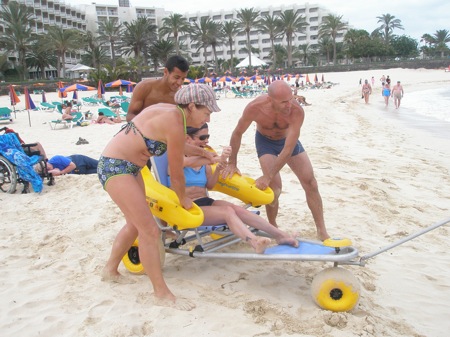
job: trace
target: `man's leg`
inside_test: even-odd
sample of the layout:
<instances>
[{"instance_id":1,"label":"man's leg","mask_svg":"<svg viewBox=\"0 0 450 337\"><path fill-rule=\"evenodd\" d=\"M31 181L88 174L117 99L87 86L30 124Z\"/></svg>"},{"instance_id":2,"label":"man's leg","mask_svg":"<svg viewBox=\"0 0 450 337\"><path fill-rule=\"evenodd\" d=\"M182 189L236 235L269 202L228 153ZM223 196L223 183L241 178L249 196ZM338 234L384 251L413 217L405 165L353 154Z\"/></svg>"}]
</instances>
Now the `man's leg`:
<instances>
[{"instance_id":1,"label":"man's leg","mask_svg":"<svg viewBox=\"0 0 450 337\"><path fill-rule=\"evenodd\" d=\"M272 203L265 206L268 220L269 223L276 227L278 227L276 219L278 213L279 205L279 197L281 193L282 187L282 183L280 174L278 173L272 180L269 186L273 190L274 194L274 199ZM274 155L266 154L259 158L261 168L264 175L271 171L274 162L276 158Z\"/></svg>"},{"instance_id":2,"label":"man's leg","mask_svg":"<svg viewBox=\"0 0 450 337\"><path fill-rule=\"evenodd\" d=\"M305 151L290 158L287 163L298 178L302 186L305 191L307 203L309 208L310 209L316 226L318 238L322 240L329 238L325 225L323 211L323 206L321 196L318 189L318 184L314 176L312 165Z\"/></svg>"}]
</instances>

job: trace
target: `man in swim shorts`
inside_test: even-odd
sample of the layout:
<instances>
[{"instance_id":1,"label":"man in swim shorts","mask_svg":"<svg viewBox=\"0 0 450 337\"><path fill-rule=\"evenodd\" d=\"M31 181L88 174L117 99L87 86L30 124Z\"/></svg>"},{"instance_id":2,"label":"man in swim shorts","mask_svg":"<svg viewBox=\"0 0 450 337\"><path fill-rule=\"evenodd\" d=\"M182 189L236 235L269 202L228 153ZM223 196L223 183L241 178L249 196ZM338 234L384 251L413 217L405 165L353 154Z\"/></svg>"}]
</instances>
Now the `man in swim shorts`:
<instances>
[{"instance_id":1,"label":"man in swim shorts","mask_svg":"<svg viewBox=\"0 0 450 337\"><path fill-rule=\"evenodd\" d=\"M272 204L266 206L266 212L269 222L278 228L276 220L279 206L279 199L282 184L280 171L287 163L298 178L305 192L307 201L315 222L318 238L322 240L329 238L324 221L322 201L311 163L302 145L299 140L300 130L304 120L304 111L295 99L288 84L281 80L273 82L268 89L268 93L258 97L248 104L231 136L230 145L233 149L226 168L222 171L224 176L232 176L235 172L240 173L237 167L237 155L241 144L242 136L254 121L257 128L255 139L256 148L263 175L256 180L256 186L263 190L270 186L276 195Z\"/></svg>"},{"instance_id":2,"label":"man in swim shorts","mask_svg":"<svg viewBox=\"0 0 450 337\"><path fill-rule=\"evenodd\" d=\"M392 88L391 97L395 98L394 99L394 103L397 110L400 106L400 103L402 98L404 94L404 91L400 81L397 81L397 84Z\"/></svg>"}]
</instances>

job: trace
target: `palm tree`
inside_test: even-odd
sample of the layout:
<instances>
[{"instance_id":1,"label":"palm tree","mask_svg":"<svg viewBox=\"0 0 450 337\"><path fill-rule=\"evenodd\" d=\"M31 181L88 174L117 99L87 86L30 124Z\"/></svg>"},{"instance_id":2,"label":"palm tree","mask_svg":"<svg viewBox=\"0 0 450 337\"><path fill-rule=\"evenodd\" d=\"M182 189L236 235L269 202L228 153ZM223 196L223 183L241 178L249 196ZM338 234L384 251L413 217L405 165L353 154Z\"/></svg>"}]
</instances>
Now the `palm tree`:
<instances>
[{"instance_id":1,"label":"palm tree","mask_svg":"<svg viewBox=\"0 0 450 337\"><path fill-rule=\"evenodd\" d=\"M328 36L322 36L318 41L318 51L321 55L325 55L327 64L330 62L330 55L333 49L333 44L332 39Z\"/></svg>"},{"instance_id":2,"label":"palm tree","mask_svg":"<svg viewBox=\"0 0 450 337\"><path fill-rule=\"evenodd\" d=\"M29 77L28 76L26 60L26 54L36 39L36 36L32 32L31 28L33 21L32 19L33 15L32 9L30 9L23 4L20 4L14 1L10 1L7 5L2 5L2 9L0 12L0 19L2 19L4 23L4 33L0 37L0 47L5 49L9 52L18 54L19 68L20 72L24 81Z\"/></svg>"},{"instance_id":3,"label":"palm tree","mask_svg":"<svg viewBox=\"0 0 450 337\"><path fill-rule=\"evenodd\" d=\"M57 69L59 77L65 77L65 56L66 52L77 50L79 48L81 41L81 36L78 30L71 29L65 30L61 27L55 26L49 26L48 29L48 34L43 36L47 48L56 52L57 58Z\"/></svg>"},{"instance_id":4,"label":"palm tree","mask_svg":"<svg viewBox=\"0 0 450 337\"><path fill-rule=\"evenodd\" d=\"M134 57L138 58L142 57L143 61L143 66L148 66L149 46L156 40L157 34L156 35L157 27L146 17L141 17L133 21L124 23L124 28L122 32L121 43L120 47L123 55L129 55L134 54Z\"/></svg>"},{"instance_id":5,"label":"palm tree","mask_svg":"<svg viewBox=\"0 0 450 337\"><path fill-rule=\"evenodd\" d=\"M331 36L333 47L333 64L336 64L336 57L337 53L336 48L336 38L338 33L346 29L347 29L347 24L342 21L342 16L343 15L339 16L331 14L324 17L321 23L319 29L319 38L327 35Z\"/></svg>"},{"instance_id":6,"label":"palm tree","mask_svg":"<svg viewBox=\"0 0 450 337\"><path fill-rule=\"evenodd\" d=\"M99 38L100 42L108 45L110 49L113 68L116 66L116 43L120 40L122 28L122 24L116 19L110 19L99 22L97 31Z\"/></svg>"},{"instance_id":7,"label":"palm tree","mask_svg":"<svg viewBox=\"0 0 450 337\"><path fill-rule=\"evenodd\" d=\"M100 71L101 65L105 64L111 61L109 53L104 49L99 46L96 46L92 48L94 49L87 50L81 57L81 62L86 65L90 66L98 70L96 72Z\"/></svg>"},{"instance_id":8,"label":"palm tree","mask_svg":"<svg viewBox=\"0 0 450 337\"><path fill-rule=\"evenodd\" d=\"M210 35L209 41L210 45L211 45L214 57L215 71L218 71L219 66L217 56L217 46L223 44L225 37L223 31L223 29L222 24L214 21L210 24L209 31L209 37Z\"/></svg>"},{"instance_id":9,"label":"palm tree","mask_svg":"<svg viewBox=\"0 0 450 337\"><path fill-rule=\"evenodd\" d=\"M178 38L180 33L189 33L191 28L191 27L187 19L180 14L170 14L169 16L162 19L162 27L158 30L162 36L166 36L170 37L171 33L173 36L175 41L176 53L178 55L180 55L179 41Z\"/></svg>"},{"instance_id":10,"label":"palm tree","mask_svg":"<svg viewBox=\"0 0 450 337\"><path fill-rule=\"evenodd\" d=\"M8 58L8 56L6 53L0 55L0 78L3 79L4 79L5 75L4 76L5 71L6 71L12 67L11 63Z\"/></svg>"},{"instance_id":11,"label":"palm tree","mask_svg":"<svg viewBox=\"0 0 450 337\"><path fill-rule=\"evenodd\" d=\"M259 18L260 12L252 8L246 8L240 9L237 13L237 23L238 27L242 29L246 32L247 40L247 48L249 59L249 69L252 65L251 58L251 51L250 32L254 26L256 28L259 24Z\"/></svg>"},{"instance_id":12,"label":"palm tree","mask_svg":"<svg viewBox=\"0 0 450 337\"><path fill-rule=\"evenodd\" d=\"M280 14L280 18L281 30L285 34L286 38L287 46L288 66L291 67L292 65L292 47L293 37L298 33L304 33L306 28L309 24L306 21L305 17L300 14L300 10L292 11L294 10L286 10Z\"/></svg>"},{"instance_id":13,"label":"palm tree","mask_svg":"<svg viewBox=\"0 0 450 337\"><path fill-rule=\"evenodd\" d=\"M150 51L151 58L154 64L155 70L160 64L164 65L167 61L170 56L174 55L174 52L176 52L176 47L174 42L169 40L164 39L160 39L154 42L153 42L151 46Z\"/></svg>"},{"instance_id":14,"label":"palm tree","mask_svg":"<svg viewBox=\"0 0 450 337\"><path fill-rule=\"evenodd\" d=\"M89 64L85 63L84 63L97 69L98 67L98 59L96 58L97 54L92 51L96 50L99 46L99 41L97 37L90 31L87 31L86 34L82 34L83 45L85 45L86 46L85 51L86 53L90 53L91 57Z\"/></svg>"},{"instance_id":15,"label":"palm tree","mask_svg":"<svg viewBox=\"0 0 450 337\"><path fill-rule=\"evenodd\" d=\"M401 19L396 19L394 15L388 14L384 14L381 16L377 16L378 21L377 22L382 24L378 29L378 30L383 32L383 36L386 44L390 44L389 43L393 30L397 28L402 30L404 29L401 23Z\"/></svg>"},{"instance_id":16,"label":"palm tree","mask_svg":"<svg viewBox=\"0 0 450 337\"><path fill-rule=\"evenodd\" d=\"M198 51L203 48L205 61L204 60L205 68L205 72L208 68L207 59L207 48L211 45L211 41L212 37L211 34L213 30L214 21L209 17L202 17L199 22L195 22L191 32L191 39L196 42L197 50Z\"/></svg>"},{"instance_id":17,"label":"palm tree","mask_svg":"<svg viewBox=\"0 0 450 337\"><path fill-rule=\"evenodd\" d=\"M287 56L287 52L286 48L281 45L277 44L276 44L273 49L269 54L269 58L270 56L274 61L273 65L273 69L279 68L284 66L284 60L285 60Z\"/></svg>"},{"instance_id":18,"label":"palm tree","mask_svg":"<svg viewBox=\"0 0 450 337\"><path fill-rule=\"evenodd\" d=\"M441 58L444 58L444 53L449 50L447 43L450 42L450 36L449 31L444 29L445 30L437 30L435 34L433 35L431 40L435 50L441 53Z\"/></svg>"},{"instance_id":19,"label":"palm tree","mask_svg":"<svg viewBox=\"0 0 450 337\"><path fill-rule=\"evenodd\" d=\"M27 53L26 56L26 62L29 67L35 67L40 74L40 79L45 79L45 67L49 68L51 65L56 66L57 60L53 50L46 48L46 44L41 40L36 41L35 43Z\"/></svg>"},{"instance_id":20,"label":"palm tree","mask_svg":"<svg viewBox=\"0 0 450 337\"><path fill-rule=\"evenodd\" d=\"M271 49L273 57L272 62L272 68L275 69L275 59L276 55L275 48L275 39L281 36L283 33L281 29L281 24L280 20L278 16L265 14L261 19L259 24L261 32L268 34L271 42Z\"/></svg>"},{"instance_id":21,"label":"palm tree","mask_svg":"<svg viewBox=\"0 0 450 337\"><path fill-rule=\"evenodd\" d=\"M307 44L302 44L298 46L298 52L303 61L303 65L306 66L308 65L308 60L313 51L313 49L308 42Z\"/></svg>"},{"instance_id":22,"label":"palm tree","mask_svg":"<svg viewBox=\"0 0 450 337\"><path fill-rule=\"evenodd\" d=\"M233 52L233 46L235 37L239 32L239 30L236 21L227 21L222 25L223 35L224 33L224 38L228 40L228 42L230 50L230 56L229 67L230 71L233 71L233 65L234 67L233 60L234 59Z\"/></svg>"}]
</instances>

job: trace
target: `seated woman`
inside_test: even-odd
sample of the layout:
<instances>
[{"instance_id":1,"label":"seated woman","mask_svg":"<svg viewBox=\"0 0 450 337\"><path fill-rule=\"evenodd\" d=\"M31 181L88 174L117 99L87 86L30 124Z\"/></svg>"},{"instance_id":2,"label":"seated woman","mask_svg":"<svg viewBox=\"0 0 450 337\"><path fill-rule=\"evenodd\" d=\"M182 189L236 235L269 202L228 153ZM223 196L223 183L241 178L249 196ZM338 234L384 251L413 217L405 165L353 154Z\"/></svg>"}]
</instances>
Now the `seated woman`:
<instances>
[{"instance_id":1,"label":"seated woman","mask_svg":"<svg viewBox=\"0 0 450 337\"><path fill-rule=\"evenodd\" d=\"M231 152L231 147L225 147L221 156L215 156L212 161L205 157L191 156L185 157L184 164L184 169L186 184L186 195L193 200L202 210L204 214L204 221L203 225L210 226L226 223L232 232L239 237L245 242L252 246L256 253L263 253L271 241L269 238L262 237L258 237L248 229L247 225L265 232L275 238L278 244L284 244L298 247L298 241L286 233L275 227L258 215L244 208L226 201L220 200L215 200L207 196L207 190L215 185L219 177L221 171L226 165L227 160ZM186 143L205 148L207 146L209 137L207 123L200 128L187 127ZM216 169L213 175L210 164L217 163Z\"/></svg>"},{"instance_id":2,"label":"seated woman","mask_svg":"<svg viewBox=\"0 0 450 337\"><path fill-rule=\"evenodd\" d=\"M72 104L71 102L67 102L67 103L62 105L62 119L65 120L71 120L75 117L72 114Z\"/></svg>"},{"instance_id":3,"label":"seated woman","mask_svg":"<svg viewBox=\"0 0 450 337\"><path fill-rule=\"evenodd\" d=\"M122 119L121 119L120 115L117 114L116 118L115 116L114 118L105 116L103 112L100 112L99 111L97 121L96 119L95 123L100 124L109 124L122 123Z\"/></svg>"}]
</instances>

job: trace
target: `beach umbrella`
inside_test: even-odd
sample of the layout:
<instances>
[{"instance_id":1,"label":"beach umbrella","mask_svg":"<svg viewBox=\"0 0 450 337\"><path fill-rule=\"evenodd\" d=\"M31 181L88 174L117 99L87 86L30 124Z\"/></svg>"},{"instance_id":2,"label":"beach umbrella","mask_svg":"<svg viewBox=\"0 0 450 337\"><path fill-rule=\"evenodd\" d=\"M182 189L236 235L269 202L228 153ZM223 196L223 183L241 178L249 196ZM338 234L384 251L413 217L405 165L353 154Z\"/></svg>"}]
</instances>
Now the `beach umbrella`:
<instances>
[{"instance_id":1,"label":"beach umbrella","mask_svg":"<svg viewBox=\"0 0 450 337\"><path fill-rule=\"evenodd\" d=\"M306 78L306 83L310 83L309 75L307 73Z\"/></svg>"},{"instance_id":2,"label":"beach umbrella","mask_svg":"<svg viewBox=\"0 0 450 337\"><path fill-rule=\"evenodd\" d=\"M31 121L29 109L34 110L37 108L32 100L27 87L25 87L24 90L25 104L25 108L28 112L29 122L30 128L31 126Z\"/></svg>"},{"instance_id":3,"label":"beach umbrella","mask_svg":"<svg viewBox=\"0 0 450 337\"><path fill-rule=\"evenodd\" d=\"M65 92L69 92L78 90L83 91L95 90L96 89L95 87L83 85L83 84L76 83L71 85L70 85L63 88L62 90Z\"/></svg>"},{"instance_id":4,"label":"beach umbrella","mask_svg":"<svg viewBox=\"0 0 450 337\"><path fill-rule=\"evenodd\" d=\"M102 82L101 78L98 82L97 95L98 98L103 99L103 95L105 94L105 89L102 83Z\"/></svg>"},{"instance_id":5,"label":"beach umbrella","mask_svg":"<svg viewBox=\"0 0 450 337\"><path fill-rule=\"evenodd\" d=\"M318 82L318 78L317 74L315 74L314 81L317 82Z\"/></svg>"},{"instance_id":6,"label":"beach umbrella","mask_svg":"<svg viewBox=\"0 0 450 337\"><path fill-rule=\"evenodd\" d=\"M321 81L324 82L325 82L324 79L324 74L322 74L322 76Z\"/></svg>"},{"instance_id":7,"label":"beach umbrella","mask_svg":"<svg viewBox=\"0 0 450 337\"><path fill-rule=\"evenodd\" d=\"M122 96L123 95L123 91L122 86L119 86L119 95Z\"/></svg>"},{"instance_id":8,"label":"beach umbrella","mask_svg":"<svg viewBox=\"0 0 450 337\"><path fill-rule=\"evenodd\" d=\"M212 79L208 77L204 77L199 79L198 78L198 83L211 83L212 81Z\"/></svg>"},{"instance_id":9,"label":"beach umbrella","mask_svg":"<svg viewBox=\"0 0 450 337\"><path fill-rule=\"evenodd\" d=\"M217 81L222 82L231 82L235 80L234 78L228 76L224 76L218 79L220 80Z\"/></svg>"},{"instance_id":10,"label":"beach umbrella","mask_svg":"<svg viewBox=\"0 0 450 337\"><path fill-rule=\"evenodd\" d=\"M137 83L135 82L119 79L114 81L113 81L106 84L105 87L117 87L123 85L127 85L131 84L133 85Z\"/></svg>"},{"instance_id":11,"label":"beach umbrella","mask_svg":"<svg viewBox=\"0 0 450 337\"><path fill-rule=\"evenodd\" d=\"M43 103L47 102L45 92L46 91L42 90L42 102L45 102Z\"/></svg>"},{"instance_id":12,"label":"beach umbrella","mask_svg":"<svg viewBox=\"0 0 450 337\"><path fill-rule=\"evenodd\" d=\"M58 97L62 99L63 98L67 97L67 93L65 91L64 93L63 84L60 80L58 83Z\"/></svg>"},{"instance_id":13,"label":"beach umbrella","mask_svg":"<svg viewBox=\"0 0 450 337\"><path fill-rule=\"evenodd\" d=\"M10 100L12 107L13 105L13 109L16 119L16 116L15 105L20 102L20 100L15 91L13 86L11 85L10 84L9 89Z\"/></svg>"},{"instance_id":14,"label":"beach umbrella","mask_svg":"<svg viewBox=\"0 0 450 337\"><path fill-rule=\"evenodd\" d=\"M73 93L73 95L72 100L77 101L78 100L77 91L78 90L74 90Z\"/></svg>"},{"instance_id":15,"label":"beach umbrella","mask_svg":"<svg viewBox=\"0 0 450 337\"><path fill-rule=\"evenodd\" d=\"M185 78L184 81L184 83L193 83L196 81L194 80L189 78ZM131 85L130 83L129 87Z\"/></svg>"}]
</instances>

